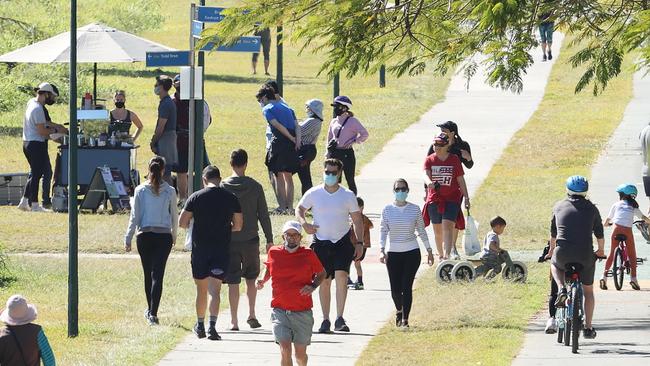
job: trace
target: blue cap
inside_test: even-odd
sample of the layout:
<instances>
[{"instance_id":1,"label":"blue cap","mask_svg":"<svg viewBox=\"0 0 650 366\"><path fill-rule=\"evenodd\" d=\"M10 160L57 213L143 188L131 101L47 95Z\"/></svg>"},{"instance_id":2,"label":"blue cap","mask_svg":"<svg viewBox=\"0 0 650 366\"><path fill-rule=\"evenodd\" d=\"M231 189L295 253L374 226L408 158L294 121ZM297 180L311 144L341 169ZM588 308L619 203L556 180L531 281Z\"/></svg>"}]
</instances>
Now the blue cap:
<instances>
[{"instance_id":1,"label":"blue cap","mask_svg":"<svg viewBox=\"0 0 650 366\"><path fill-rule=\"evenodd\" d=\"M352 103L350 99L346 96L337 96L336 98L335 96L333 103L330 105L333 106L336 104L339 104L345 106L349 108L352 108Z\"/></svg>"}]
</instances>

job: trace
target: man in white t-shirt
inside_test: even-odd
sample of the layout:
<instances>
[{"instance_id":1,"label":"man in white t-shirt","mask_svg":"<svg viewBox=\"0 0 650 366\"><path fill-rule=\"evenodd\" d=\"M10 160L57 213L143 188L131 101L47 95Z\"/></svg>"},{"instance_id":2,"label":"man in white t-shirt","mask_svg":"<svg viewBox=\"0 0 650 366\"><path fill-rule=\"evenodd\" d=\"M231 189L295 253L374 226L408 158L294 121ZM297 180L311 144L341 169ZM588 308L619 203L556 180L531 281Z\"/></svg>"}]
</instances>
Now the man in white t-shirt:
<instances>
[{"instance_id":1,"label":"man in white t-shirt","mask_svg":"<svg viewBox=\"0 0 650 366\"><path fill-rule=\"evenodd\" d=\"M23 151L30 166L30 176L26 185L24 194L18 206L19 209L26 211L45 211L38 203L39 180L45 176L50 164L47 141L50 135L56 133L67 133L67 129L61 125L48 121L44 107L45 104L50 105L54 104L59 90L54 86L48 83L42 83L35 89L37 96L28 102L24 118L23 127Z\"/></svg>"},{"instance_id":2,"label":"man in white t-shirt","mask_svg":"<svg viewBox=\"0 0 650 366\"><path fill-rule=\"evenodd\" d=\"M327 273L326 279L322 283L319 291L319 295L323 314L323 321L318 333L330 333L331 323L329 319L331 296L330 292L332 279L336 281L336 292L337 316L334 326L334 331L348 332L350 331L343 317L348 288L347 283L351 264L353 259L360 258L363 252L363 219L353 192L339 185L343 165L339 159L327 159L324 163L324 184L316 186L307 191L301 199L296 210L296 216L307 233L313 235L313 242L311 248L317 255ZM352 218L354 232L358 241L354 243L350 243L350 218ZM305 216L308 210L312 210L313 224L308 223Z\"/></svg>"}]
</instances>

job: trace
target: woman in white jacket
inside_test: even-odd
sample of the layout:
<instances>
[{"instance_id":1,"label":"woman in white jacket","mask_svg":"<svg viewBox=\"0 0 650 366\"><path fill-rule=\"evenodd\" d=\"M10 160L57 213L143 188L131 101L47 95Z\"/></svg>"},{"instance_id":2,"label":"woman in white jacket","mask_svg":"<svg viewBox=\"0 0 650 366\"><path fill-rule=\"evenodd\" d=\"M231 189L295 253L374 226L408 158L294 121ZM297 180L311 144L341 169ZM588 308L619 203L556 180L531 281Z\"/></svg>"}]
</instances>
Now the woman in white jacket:
<instances>
[{"instance_id":1,"label":"woman in white jacket","mask_svg":"<svg viewBox=\"0 0 650 366\"><path fill-rule=\"evenodd\" d=\"M172 247L175 243L178 225L178 213L176 203L176 191L162 179L166 168L164 157L156 156L150 160L148 168L148 180L135 189L134 202L125 239L125 251L130 252L132 239L137 230L136 239L138 251L144 273L145 290L148 306L144 316L150 325L155 325L159 323L157 314L163 287L163 281L166 263Z\"/></svg>"}]
</instances>

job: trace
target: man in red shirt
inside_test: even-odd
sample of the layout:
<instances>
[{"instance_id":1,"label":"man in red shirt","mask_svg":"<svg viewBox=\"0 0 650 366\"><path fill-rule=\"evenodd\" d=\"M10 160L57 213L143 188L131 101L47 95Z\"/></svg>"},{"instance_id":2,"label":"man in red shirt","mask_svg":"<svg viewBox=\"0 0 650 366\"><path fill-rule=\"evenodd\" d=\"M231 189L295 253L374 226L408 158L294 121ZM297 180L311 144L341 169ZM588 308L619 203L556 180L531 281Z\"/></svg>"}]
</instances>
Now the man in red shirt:
<instances>
[{"instance_id":1,"label":"man in red shirt","mask_svg":"<svg viewBox=\"0 0 650 366\"><path fill-rule=\"evenodd\" d=\"M318 287L325 277L326 273L316 254L311 250L300 246L302 226L298 221L287 221L283 228L284 245L272 247L268 252L268 257L265 263L266 269L263 279L257 281L257 289L261 290L267 280L272 279L272 313L271 317L275 341L280 345L282 360L280 365L292 365L292 343L295 348L295 355L298 365L307 365L308 357L305 350L311 341L312 329L314 322L312 311L313 304L311 294Z\"/></svg>"}]
</instances>

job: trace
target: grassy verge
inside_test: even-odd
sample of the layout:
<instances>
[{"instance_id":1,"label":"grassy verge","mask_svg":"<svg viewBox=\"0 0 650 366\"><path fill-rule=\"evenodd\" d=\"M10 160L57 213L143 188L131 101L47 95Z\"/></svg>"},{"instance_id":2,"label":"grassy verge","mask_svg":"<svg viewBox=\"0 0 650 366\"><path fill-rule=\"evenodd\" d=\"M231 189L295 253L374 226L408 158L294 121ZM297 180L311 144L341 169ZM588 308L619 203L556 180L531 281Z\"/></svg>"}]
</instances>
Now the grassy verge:
<instances>
[{"instance_id":1,"label":"grassy verge","mask_svg":"<svg viewBox=\"0 0 650 366\"><path fill-rule=\"evenodd\" d=\"M250 158L248 174L264 184L270 207L276 207L266 177L266 168L263 163L265 151L264 134L265 124L254 96L259 86L267 77L259 75L261 65L258 66L258 76L250 75L250 54L228 53L213 53L206 56L206 74L205 93L212 110L213 122L206 135L207 148L211 161L229 175L228 162L230 151L236 148L246 148ZM442 99L448 83L448 78L439 79L428 74L395 81L389 78L387 88L379 89L377 76L363 77L341 81L341 92L353 100L355 113L370 131L370 139L356 149L359 169L382 149L389 139L414 121L432 105ZM138 167L142 175L151 153L146 147L154 126L157 100L152 91L156 70L146 69L143 64L99 64L100 97L111 99L110 90L125 89L127 93L127 107L137 112L145 126L139 142L145 146L138 151ZM4 206L0 208L1 235L8 251L64 251L67 246L67 216L62 214L34 215L17 213L15 208ZM285 99L295 110L299 118L305 117L303 103L308 99L319 98L326 102L331 99L331 84L323 77L315 77L322 58L308 53L297 55L297 45L286 44L284 48ZM118 252L127 221L125 215L82 215L79 227L81 250L91 252ZM188 26L186 17L189 1L168 1L159 9L166 20L159 29L142 33L144 37L178 49L186 49ZM27 172L29 167L23 155L19 128L22 120L23 106L12 112L0 114L0 124L14 133L0 133L0 172ZM67 121L66 105L55 105L50 110L54 121ZM324 153L327 123L324 123L319 143L319 154ZM316 184L320 182L320 164L312 164ZM275 74L275 41L271 53L271 73ZM176 74L178 69L171 68L161 71L171 75ZM236 1L222 1L218 4L227 7ZM54 158L55 147L50 143L50 156ZM81 66L81 73L88 72L88 66ZM300 185L296 176L295 182L298 193ZM42 240L43 233L48 233L48 240ZM332 115L327 107L326 120ZM216 5L212 0L207 5Z\"/></svg>"},{"instance_id":2,"label":"grassy verge","mask_svg":"<svg viewBox=\"0 0 650 366\"><path fill-rule=\"evenodd\" d=\"M142 288L142 271L138 259L80 259L79 274L80 281L79 318L80 335L73 339L67 337L67 263L66 259L44 258L12 257L12 271L18 280L7 287L0 288L0 297L3 301L14 293L21 293L37 306L39 315L36 323L43 326L53 348L59 365L150 365L156 362L184 336L188 334L194 318L194 290L188 259L170 259L167 266L163 295L159 313L161 326L149 327L143 317L146 301Z\"/></svg>"},{"instance_id":3,"label":"grassy verge","mask_svg":"<svg viewBox=\"0 0 650 366\"><path fill-rule=\"evenodd\" d=\"M509 222L502 242L506 249L541 249L546 241L550 214L553 203L564 196L564 182L567 176L574 174L589 175L589 170L622 117L625 108L632 95L631 73L627 72L609 85L607 91L598 98L587 94L574 95L573 90L579 74L566 64L566 53L561 53L558 62L554 65L544 98L532 118L514 137L473 198L473 212L481 223L489 222L489 217L499 214ZM418 280L409 332L400 332L389 324L370 343L359 360L358 365L389 364L422 365L457 364L503 365L509 363L517 353L523 341L524 330L530 317L542 308L548 289L548 269L546 265L529 264L530 273L526 285L476 282L469 285L437 286L432 269Z\"/></svg>"}]
</instances>

